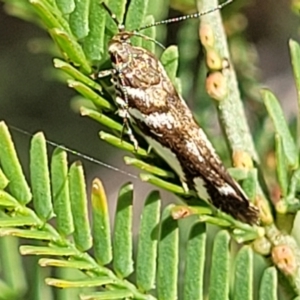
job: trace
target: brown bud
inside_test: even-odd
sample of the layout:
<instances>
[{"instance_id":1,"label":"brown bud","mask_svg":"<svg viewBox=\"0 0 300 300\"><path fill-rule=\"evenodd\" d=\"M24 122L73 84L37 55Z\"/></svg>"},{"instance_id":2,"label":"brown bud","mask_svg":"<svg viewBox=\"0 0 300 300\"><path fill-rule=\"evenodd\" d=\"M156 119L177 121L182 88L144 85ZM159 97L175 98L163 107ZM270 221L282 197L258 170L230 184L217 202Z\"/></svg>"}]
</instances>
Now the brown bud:
<instances>
[{"instance_id":1,"label":"brown bud","mask_svg":"<svg viewBox=\"0 0 300 300\"><path fill-rule=\"evenodd\" d=\"M246 152L241 150L238 150L234 151L232 156L233 162L233 166L237 168L253 169L253 162L251 157L248 152Z\"/></svg>"},{"instance_id":2,"label":"brown bud","mask_svg":"<svg viewBox=\"0 0 300 300\"><path fill-rule=\"evenodd\" d=\"M208 69L213 71L222 70L223 68L223 60L219 55L217 52L212 49L208 49L206 53L206 62Z\"/></svg>"},{"instance_id":3,"label":"brown bud","mask_svg":"<svg viewBox=\"0 0 300 300\"><path fill-rule=\"evenodd\" d=\"M171 214L173 219L176 220L184 218L189 216L193 213L192 212L188 206L184 206L180 205L181 206L176 206L172 209Z\"/></svg>"},{"instance_id":4,"label":"brown bud","mask_svg":"<svg viewBox=\"0 0 300 300\"><path fill-rule=\"evenodd\" d=\"M213 31L209 25L201 25L199 30L199 34L200 40L203 46L206 48L212 47L214 44L215 39L214 38Z\"/></svg>"},{"instance_id":5,"label":"brown bud","mask_svg":"<svg viewBox=\"0 0 300 300\"><path fill-rule=\"evenodd\" d=\"M297 268L297 265L294 253L292 249L287 245L278 245L280 246L275 246L272 250L272 259L274 263L283 273L287 275L294 275Z\"/></svg>"},{"instance_id":6,"label":"brown bud","mask_svg":"<svg viewBox=\"0 0 300 300\"><path fill-rule=\"evenodd\" d=\"M265 225L269 225L273 223L274 222L269 205L267 201L262 194L257 194L255 199L254 204L258 209L261 222L261 223Z\"/></svg>"},{"instance_id":7,"label":"brown bud","mask_svg":"<svg viewBox=\"0 0 300 300\"><path fill-rule=\"evenodd\" d=\"M227 94L227 89L226 80L222 73L220 72L216 72L209 74L209 75L206 79L206 88L208 95L216 100L220 100L224 99Z\"/></svg>"}]
</instances>

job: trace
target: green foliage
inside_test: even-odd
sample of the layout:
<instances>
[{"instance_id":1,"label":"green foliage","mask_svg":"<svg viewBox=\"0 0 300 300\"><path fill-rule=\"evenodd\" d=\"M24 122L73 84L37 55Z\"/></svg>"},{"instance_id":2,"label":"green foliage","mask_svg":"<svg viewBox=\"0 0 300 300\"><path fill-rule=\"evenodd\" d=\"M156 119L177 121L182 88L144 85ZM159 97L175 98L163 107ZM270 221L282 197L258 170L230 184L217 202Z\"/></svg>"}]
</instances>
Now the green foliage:
<instances>
[{"instance_id":1,"label":"green foliage","mask_svg":"<svg viewBox=\"0 0 300 300\"><path fill-rule=\"evenodd\" d=\"M15 8L14 13L46 28L60 51L62 57L54 59L54 66L63 72L69 86L77 91L89 104L80 108L81 115L90 117L106 127L108 132L100 132L100 138L132 155L125 158L125 162L141 170L140 179L171 192L184 200L188 200L189 205L170 205L161 209L162 205L159 192L153 191L146 199L141 216L136 244L133 234L133 202L134 192L131 182L120 187L114 219L114 226L111 226L107 199L100 180L94 179L91 192L91 207L88 200L84 171L80 161L69 166L65 149L58 147L53 153L49 164L45 138L41 132L32 137L30 149L30 186L26 180L7 127L4 122L0 123L0 244L1 263L0 299L73 299L78 296L82 299L149 299L169 300L176 299L194 300L207 298L214 299L255 299L278 299L278 284L287 291L292 287L294 295L300 295L300 250L293 237L282 233L290 233L299 207L299 138L295 140L284 117L279 102L270 91L262 90L262 97L275 130L276 173L282 196L275 206L266 200L267 190L258 176L259 170L250 167L233 170L232 174L243 181L243 188L261 210L261 227L244 224L204 203L194 193L183 188L179 179L146 144L142 137L137 134L140 146L137 152L123 133L122 121L115 113L114 93L105 78L101 78L99 83L93 80L93 69L106 69L109 64L107 49L108 42L117 31L116 25L97 0L32 0L28 3L22 0L15 0L8 3ZM231 150L247 152L259 167L259 162L243 111L233 68L228 69L225 100L217 103L220 120ZM153 17L148 15L151 1L132 0L127 8L126 0L109 0L107 4L120 22L124 22L128 31L153 22ZM173 83L181 92L181 82L176 76L179 56L177 48L173 45L163 52L160 59ZM22 255L34 255L39 257L38 264L42 267L53 267L53 274L36 267L37 261L30 263L31 275L34 279L34 288L30 289L18 251L18 241L16 237L33 241L19 248ZM205 49L209 57L209 51L214 51L222 57L228 57L228 52L224 34L216 15L208 15L203 18L215 31L220 39L216 39L214 47ZM290 46L294 73L300 102L300 78L299 74L300 46L292 40ZM156 46L151 40L156 38L156 27L144 31L152 39L132 38L132 42L154 52ZM254 254L254 250L262 255L272 255L272 266L265 264L259 272L255 267L260 262ZM233 239L241 243L255 240L251 245L244 245L237 251L230 244ZM210 242L214 229L210 224L217 225L222 228ZM204 10L217 5L212 1L203 1ZM193 214L188 225L179 219ZM49 286L59 287L63 290L56 290L56 298ZM42 284L43 273L47 273L46 285ZM187 67L182 78L189 78ZM184 59L195 59L193 55ZM180 0L175 5L181 7Z\"/></svg>"},{"instance_id":2,"label":"green foliage","mask_svg":"<svg viewBox=\"0 0 300 300\"><path fill-rule=\"evenodd\" d=\"M113 230L110 225L107 199L100 180L96 178L93 182L91 195L92 226L89 221L87 197L82 166L79 162L75 162L68 168L67 163L66 152L59 148L53 152L51 160L51 179L47 161L46 142L42 134L38 133L32 138L31 149L31 166L36 162L36 157L42 157L37 166L30 168L31 180L41 184L34 188L33 209L28 208L20 196L13 196L10 191L1 190L0 204L5 210L1 212L0 225L0 243L5 277L12 280L2 280L3 287L2 299L14 299L26 290L26 279L20 285L20 277L13 274L23 274L20 258L16 258L18 246L15 239L6 236L12 236L39 241L34 245L23 245L19 248L22 255L40 255L39 266L81 270L86 275L70 279L51 277L44 279L48 285L63 288L90 288L80 293L81 299L122 299L127 297L137 299L174 299L178 298L179 264L179 224L172 216L173 205L166 207L161 216L161 200L158 192L152 192L145 202L140 224L137 245L137 258L133 259L132 214L133 189L130 183L126 184L120 189L118 199ZM184 280L184 299L202 299L205 257L209 257L205 252L206 238L206 226L202 223L192 223L183 231L190 232L186 242ZM222 231L215 237L209 291L211 299L219 299L221 290L226 296L229 290L230 256L229 245L230 237L226 231ZM0 149L11 163L11 167L22 170L6 125L2 122L0 128L0 133L3 138ZM247 247L241 250L236 262L236 267L251 272L252 266L248 257L253 255L252 250ZM240 290L239 285L244 286L245 282L251 287L254 279L250 276L236 281L235 289ZM48 191L51 183L52 193L42 206L43 192ZM19 178L26 190L28 186L22 171ZM125 279L135 272L135 285ZM147 294L157 286L156 297ZM56 226L48 223L55 216ZM100 291L93 291L94 287L103 287ZM93 248L93 256L86 251ZM246 251L249 256L242 255Z\"/></svg>"}]
</instances>

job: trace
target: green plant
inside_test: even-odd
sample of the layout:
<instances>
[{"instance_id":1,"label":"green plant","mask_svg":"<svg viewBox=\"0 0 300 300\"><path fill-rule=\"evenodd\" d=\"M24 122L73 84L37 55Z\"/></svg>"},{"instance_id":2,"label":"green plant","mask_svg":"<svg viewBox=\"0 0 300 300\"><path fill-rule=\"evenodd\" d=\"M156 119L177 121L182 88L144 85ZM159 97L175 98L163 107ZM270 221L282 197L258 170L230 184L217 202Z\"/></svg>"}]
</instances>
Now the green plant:
<instances>
[{"instance_id":1,"label":"green plant","mask_svg":"<svg viewBox=\"0 0 300 300\"><path fill-rule=\"evenodd\" d=\"M15 14L45 26L63 55L54 60L54 66L65 73L69 85L81 94L87 103L80 110L81 114L90 117L107 127L110 132L100 132L100 138L113 145L129 152L135 157L125 157L125 162L148 172L140 174L140 178L188 200L187 204L166 206L161 214L161 200L158 192L152 192L146 200L139 229L136 259L133 258L132 201L134 187L129 183L120 188L113 231L110 226L106 196L99 178L93 181L91 196L92 202L91 211L93 223L89 222L86 191L83 168L78 161L68 167L65 149L58 147L53 153L49 171L45 137L41 134L34 135L30 150L30 165L31 189L25 179L6 125L2 122L0 126L0 214L0 235L37 240L36 245L21 245L20 250L23 255L32 254L43 257L38 261L39 265L55 267L55 274L47 274L46 284L64 289L56 292L58 299L73 299L80 293L82 299L202 299L207 292L210 299L227 299L230 292L233 299L277 299L278 285L285 288L280 296L288 299L300 295L299 274L300 249L290 232L299 206L299 189L298 142L292 136L276 98L270 91L263 91L262 96L275 128L276 171L282 197L275 207L267 201L267 191L262 180L258 180L259 160L245 119L235 76L231 65L224 72L225 82L215 68L221 58L228 57L227 45L219 17L209 14L203 17L200 33L206 52L206 61L211 72L206 81L208 93L215 101L223 129L236 166L231 172L237 179L243 181L243 187L261 210L261 227L244 224L210 207L183 189L178 179L153 152L149 152L143 140L139 138L141 147L136 152L131 144L125 140L121 143L122 121L115 114L116 109L108 82L104 80L100 84L91 78L94 66L103 68L108 65L107 44L116 29L97 1L57 1L33 0L28 3L22 0L6 2L13 7ZM3 276L0 299L17 299L23 297L28 288L20 258L17 254L18 246L16 239L4 236L0 241ZM151 7L148 1L130 1L125 24L128 30L138 28L142 22L153 23L153 17L145 17ZM181 83L176 76L178 61L178 49L173 46L163 52L160 59L177 88L181 90ZM35 261L30 265L34 270L36 288L31 290L29 297L39 299L54 298L48 286L37 286L43 276ZM291 41L290 46L297 87L300 91L298 64L300 48L296 42ZM126 1L110 0L108 5L120 20L124 17ZM228 251L231 237L239 242L251 242L251 246L245 244L240 250ZM148 40L133 38L134 42L153 52L156 45ZM199 9L204 11L217 5L215 1L204 1ZM225 228L216 234L213 242L208 239L214 236L209 223ZM188 69L183 69L182 89L186 89L185 84L190 75ZM149 28L144 33L155 39L156 28ZM176 220L184 215L194 215L186 220ZM205 268L205 263L210 262L210 250L212 246L211 265ZM201 126L209 120L201 115ZM229 267L234 255L235 268ZM272 259L261 259L272 254ZM186 63L195 57L186 57ZM257 168L252 167L252 161L256 162ZM32 208L27 206L33 198ZM55 223L51 222L55 213ZM255 256L253 249L260 254ZM92 247L93 253L88 252Z\"/></svg>"}]
</instances>

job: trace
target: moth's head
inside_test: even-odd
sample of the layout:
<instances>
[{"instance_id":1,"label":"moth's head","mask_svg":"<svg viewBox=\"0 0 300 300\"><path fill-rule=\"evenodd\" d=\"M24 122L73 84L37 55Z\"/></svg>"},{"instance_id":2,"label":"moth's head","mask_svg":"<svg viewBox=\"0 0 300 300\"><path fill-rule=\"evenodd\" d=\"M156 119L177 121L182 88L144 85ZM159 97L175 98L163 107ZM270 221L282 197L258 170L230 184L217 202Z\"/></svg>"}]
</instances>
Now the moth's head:
<instances>
[{"instance_id":1,"label":"moth's head","mask_svg":"<svg viewBox=\"0 0 300 300\"><path fill-rule=\"evenodd\" d=\"M108 50L111 60L113 64L125 63L129 61L129 54L130 56L132 46L130 42L130 38L133 34L129 32L120 32L113 37L109 43Z\"/></svg>"}]
</instances>

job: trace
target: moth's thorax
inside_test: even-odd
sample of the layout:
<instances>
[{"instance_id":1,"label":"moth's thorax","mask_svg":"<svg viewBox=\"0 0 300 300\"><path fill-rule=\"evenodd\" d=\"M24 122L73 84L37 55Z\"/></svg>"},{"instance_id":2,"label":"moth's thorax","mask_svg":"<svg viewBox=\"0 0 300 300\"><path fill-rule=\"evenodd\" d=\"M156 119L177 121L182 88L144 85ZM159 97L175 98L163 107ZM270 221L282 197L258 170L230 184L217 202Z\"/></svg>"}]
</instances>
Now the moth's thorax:
<instances>
[{"instance_id":1,"label":"moth's thorax","mask_svg":"<svg viewBox=\"0 0 300 300\"><path fill-rule=\"evenodd\" d=\"M169 96L178 95L174 87L161 64L152 53L140 47L134 46L127 42L121 42L114 38L109 45L109 50L112 60L112 64L115 71L113 75L114 83L118 92L118 96L128 101L128 106L132 108L136 108L141 112L145 112L151 110L155 110L159 107L163 107L166 109L172 100Z\"/></svg>"},{"instance_id":2,"label":"moth's thorax","mask_svg":"<svg viewBox=\"0 0 300 300\"><path fill-rule=\"evenodd\" d=\"M161 71L161 67L151 53L140 47L133 46L128 42L124 42L114 41L109 44L109 52L114 69L118 71L121 75L127 76L129 81L132 79L137 78L143 81L136 82L136 84L146 84L148 81L148 86L158 83L160 80L160 76L158 75Z\"/></svg>"},{"instance_id":3,"label":"moth's thorax","mask_svg":"<svg viewBox=\"0 0 300 300\"><path fill-rule=\"evenodd\" d=\"M119 69L122 71L121 67L126 64L129 64L133 59L133 55L137 47L133 47L131 44L130 39L131 34L126 32L120 32L112 38L113 39L109 42L108 49L113 66L115 69Z\"/></svg>"}]
</instances>

